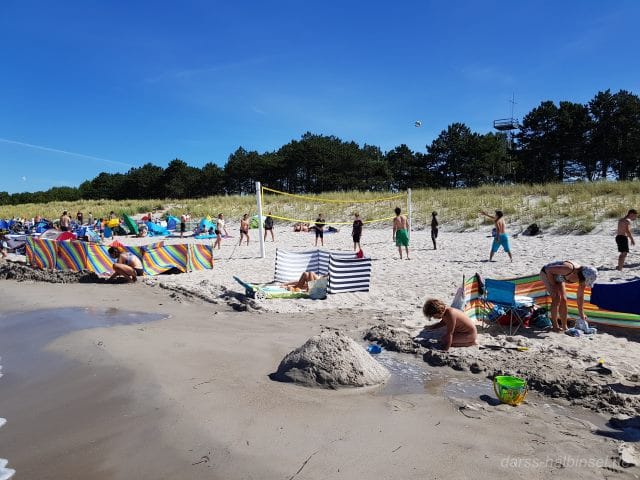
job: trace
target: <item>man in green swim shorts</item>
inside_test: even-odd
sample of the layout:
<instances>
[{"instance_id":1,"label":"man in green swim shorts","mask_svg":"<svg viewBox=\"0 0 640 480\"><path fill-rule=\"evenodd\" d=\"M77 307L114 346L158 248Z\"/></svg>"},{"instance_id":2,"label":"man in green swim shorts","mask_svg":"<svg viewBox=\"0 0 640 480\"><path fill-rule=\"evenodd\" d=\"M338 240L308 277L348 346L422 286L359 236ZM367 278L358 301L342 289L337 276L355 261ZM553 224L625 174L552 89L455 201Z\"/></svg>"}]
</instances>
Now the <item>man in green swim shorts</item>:
<instances>
[{"instance_id":1,"label":"man in green swim shorts","mask_svg":"<svg viewBox=\"0 0 640 480\"><path fill-rule=\"evenodd\" d=\"M409 238L408 232L409 230L409 224L405 215L401 215L401 209L396 206L395 211L396 216L393 221L393 240L395 241L398 248L400 259L403 259L402 251L402 247L405 246L406 255L406 259L409 260L409 250L408 252Z\"/></svg>"}]
</instances>

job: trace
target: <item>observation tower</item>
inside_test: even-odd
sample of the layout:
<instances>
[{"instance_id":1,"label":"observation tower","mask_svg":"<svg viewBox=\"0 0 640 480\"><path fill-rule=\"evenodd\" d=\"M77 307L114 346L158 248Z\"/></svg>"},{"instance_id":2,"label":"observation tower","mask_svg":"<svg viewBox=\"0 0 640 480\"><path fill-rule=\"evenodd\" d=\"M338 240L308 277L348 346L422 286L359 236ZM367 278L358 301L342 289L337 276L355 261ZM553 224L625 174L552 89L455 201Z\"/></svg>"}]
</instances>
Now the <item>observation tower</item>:
<instances>
[{"instance_id":1,"label":"observation tower","mask_svg":"<svg viewBox=\"0 0 640 480\"><path fill-rule=\"evenodd\" d=\"M494 120L493 124L493 128L501 132L505 132L506 134L507 147L511 150L513 145L513 131L519 129L519 123L517 118L514 118L514 109L515 101L514 94L512 94L512 99L508 101L511 103L511 114L510 118L506 118Z\"/></svg>"}]
</instances>

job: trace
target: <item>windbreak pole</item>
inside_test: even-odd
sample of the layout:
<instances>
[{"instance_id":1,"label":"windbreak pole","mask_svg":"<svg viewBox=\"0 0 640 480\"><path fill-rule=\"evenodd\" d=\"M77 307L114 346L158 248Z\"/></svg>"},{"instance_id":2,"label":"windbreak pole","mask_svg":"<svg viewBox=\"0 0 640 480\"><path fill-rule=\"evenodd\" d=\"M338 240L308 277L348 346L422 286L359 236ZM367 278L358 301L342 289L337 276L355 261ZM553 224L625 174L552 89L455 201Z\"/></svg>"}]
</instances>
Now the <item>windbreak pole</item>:
<instances>
[{"instance_id":1,"label":"windbreak pole","mask_svg":"<svg viewBox=\"0 0 640 480\"><path fill-rule=\"evenodd\" d=\"M261 182L256 181L256 196L258 215L258 222L260 245L260 257L265 259L265 248L264 239L263 224L262 220L263 216L262 207L262 191Z\"/></svg>"},{"instance_id":2,"label":"windbreak pole","mask_svg":"<svg viewBox=\"0 0 640 480\"><path fill-rule=\"evenodd\" d=\"M411 192L411 188L407 189L407 203L408 221L409 225L408 226L408 230L407 232L410 240L413 222L412 224L412 211Z\"/></svg>"}]
</instances>

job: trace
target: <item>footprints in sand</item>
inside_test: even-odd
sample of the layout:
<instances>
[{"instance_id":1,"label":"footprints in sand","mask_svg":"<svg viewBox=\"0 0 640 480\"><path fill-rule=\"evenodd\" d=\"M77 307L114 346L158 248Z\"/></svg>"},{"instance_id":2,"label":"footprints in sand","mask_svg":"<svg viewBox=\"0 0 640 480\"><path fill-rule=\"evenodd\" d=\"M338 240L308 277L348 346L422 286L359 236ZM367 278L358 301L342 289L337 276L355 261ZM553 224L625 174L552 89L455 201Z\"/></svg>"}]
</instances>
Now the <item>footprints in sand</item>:
<instances>
[{"instance_id":1,"label":"footprints in sand","mask_svg":"<svg viewBox=\"0 0 640 480\"><path fill-rule=\"evenodd\" d=\"M407 400L403 400L396 398L392 398L386 402L387 406L394 412L400 412L415 409L416 405L414 403Z\"/></svg>"}]
</instances>

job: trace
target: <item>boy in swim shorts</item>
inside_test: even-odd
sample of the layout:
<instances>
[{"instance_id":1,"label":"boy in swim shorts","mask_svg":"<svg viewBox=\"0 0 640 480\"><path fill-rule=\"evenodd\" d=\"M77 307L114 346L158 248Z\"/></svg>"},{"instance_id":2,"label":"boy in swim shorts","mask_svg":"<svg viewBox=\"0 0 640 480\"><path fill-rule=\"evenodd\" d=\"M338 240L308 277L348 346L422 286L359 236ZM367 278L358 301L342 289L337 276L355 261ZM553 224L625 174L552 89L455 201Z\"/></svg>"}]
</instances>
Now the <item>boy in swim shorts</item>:
<instances>
[{"instance_id":1,"label":"boy in swim shorts","mask_svg":"<svg viewBox=\"0 0 640 480\"><path fill-rule=\"evenodd\" d=\"M395 211L396 216L393 221L393 235L392 237L398 248L400 259L402 259L402 247L405 246L406 255L406 259L409 260L409 253L408 249L409 243L409 233L408 235L409 225L406 216L401 215L401 209L396 206Z\"/></svg>"},{"instance_id":2,"label":"boy in swim shorts","mask_svg":"<svg viewBox=\"0 0 640 480\"><path fill-rule=\"evenodd\" d=\"M625 217L618 220L618 222L615 240L617 245L619 254L617 270L622 271L623 270L626 257L629 252L629 242L635 246L635 242L630 229L631 223L637 219L637 211L634 209L630 209Z\"/></svg>"}]
</instances>

